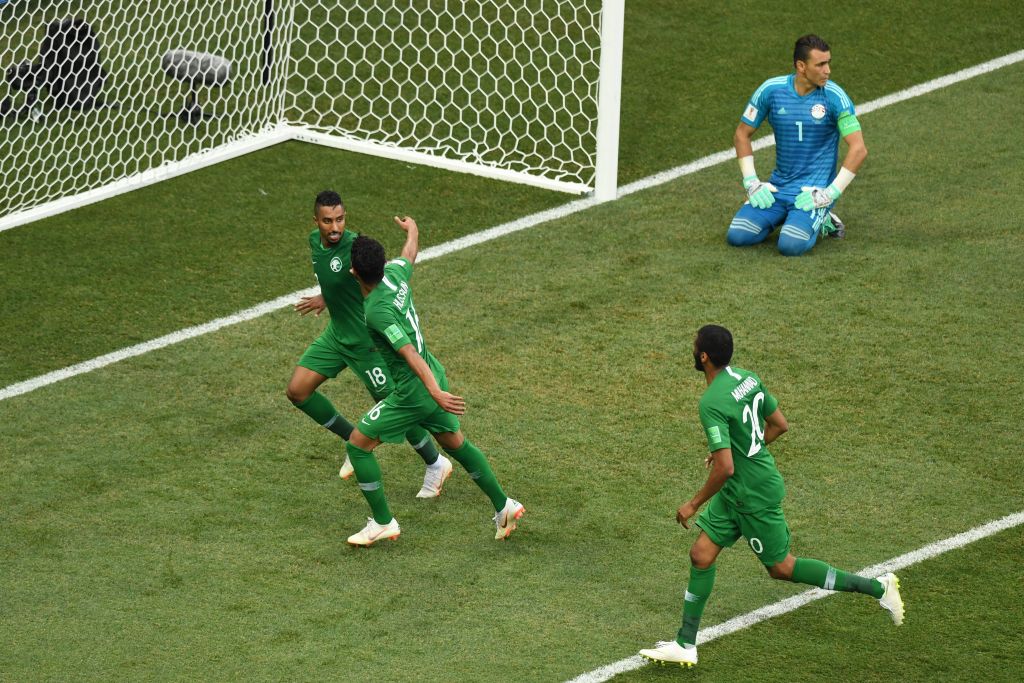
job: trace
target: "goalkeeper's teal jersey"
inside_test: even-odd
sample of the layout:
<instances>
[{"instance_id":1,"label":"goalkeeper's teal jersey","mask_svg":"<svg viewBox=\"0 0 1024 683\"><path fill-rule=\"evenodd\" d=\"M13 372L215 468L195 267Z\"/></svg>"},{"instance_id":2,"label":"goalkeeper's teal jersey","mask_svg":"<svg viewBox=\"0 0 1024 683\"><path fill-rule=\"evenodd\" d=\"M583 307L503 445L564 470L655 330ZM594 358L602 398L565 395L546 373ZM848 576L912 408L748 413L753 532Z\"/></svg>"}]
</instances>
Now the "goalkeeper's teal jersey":
<instances>
[{"instance_id":1,"label":"goalkeeper's teal jersey","mask_svg":"<svg viewBox=\"0 0 1024 683\"><path fill-rule=\"evenodd\" d=\"M766 389L756 374L726 365L716 376L701 398L699 405L699 412L711 452L725 448L731 448L735 473L727 480L720 493L726 501L742 512L748 513L779 505L785 494L784 483L775 463L764 442L765 417L777 410L778 402Z\"/></svg>"},{"instance_id":2,"label":"goalkeeper's teal jersey","mask_svg":"<svg viewBox=\"0 0 1024 683\"><path fill-rule=\"evenodd\" d=\"M795 74L768 79L754 92L741 118L742 122L757 129L766 118L771 125L776 139L776 167L769 180L783 194L796 196L804 186L825 187L834 179L837 171L838 151L840 137L839 119L856 114L850 98L839 85L831 81L803 96L797 94L794 83Z\"/></svg>"},{"instance_id":3,"label":"goalkeeper's teal jersey","mask_svg":"<svg viewBox=\"0 0 1024 683\"><path fill-rule=\"evenodd\" d=\"M427 348L413 300L413 295L409 282L413 272L413 265L403 257L388 262L385 266L383 279L367 296L364 303L366 324L371 340L384 359L396 386L395 392L397 397L402 398L424 393L426 387L397 350L411 344L418 354L424 359L436 378L444 375L444 368Z\"/></svg>"},{"instance_id":4,"label":"goalkeeper's teal jersey","mask_svg":"<svg viewBox=\"0 0 1024 683\"><path fill-rule=\"evenodd\" d=\"M324 247L318 230L314 228L309 237L313 269L330 315L330 328L338 343L365 350L371 346L364 319L363 299L359 283L350 272L352 243L359 234L348 230L344 230L338 244L332 247Z\"/></svg>"}]
</instances>

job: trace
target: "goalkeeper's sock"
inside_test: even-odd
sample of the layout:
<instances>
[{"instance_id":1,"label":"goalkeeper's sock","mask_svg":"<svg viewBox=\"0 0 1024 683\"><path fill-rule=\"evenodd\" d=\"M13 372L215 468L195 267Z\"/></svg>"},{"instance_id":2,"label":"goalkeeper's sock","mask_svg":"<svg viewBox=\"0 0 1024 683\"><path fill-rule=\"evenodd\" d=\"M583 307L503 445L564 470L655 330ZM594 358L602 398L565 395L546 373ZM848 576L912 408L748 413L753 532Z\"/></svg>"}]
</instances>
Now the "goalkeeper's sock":
<instances>
[{"instance_id":1,"label":"goalkeeper's sock","mask_svg":"<svg viewBox=\"0 0 1024 683\"><path fill-rule=\"evenodd\" d=\"M430 435L424 428L417 426L407 432L406 437L408 441L413 448L420 456L428 467L438 461L439 454Z\"/></svg>"},{"instance_id":2,"label":"goalkeeper's sock","mask_svg":"<svg viewBox=\"0 0 1024 683\"><path fill-rule=\"evenodd\" d=\"M867 594L877 599L881 598L884 592L884 588L880 582L875 579L863 577L856 574L837 569L824 562L812 559L796 558L792 575L792 581L835 591L855 592Z\"/></svg>"},{"instance_id":3,"label":"goalkeeper's sock","mask_svg":"<svg viewBox=\"0 0 1024 683\"><path fill-rule=\"evenodd\" d=\"M374 520L379 524L388 524L393 518L384 493L380 466L372 451L363 450L348 442L346 446L346 451L353 466L358 484L371 509Z\"/></svg>"},{"instance_id":4,"label":"goalkeeper's sock","mask_svg":"<svg viewBox=\"0 0 1024 683\"><path fill-rule=\"evenodd\" d=\"M351 436L354 426L341 416L330 401L318 391L314 391L305 401L294 405L318 423L346 440Z\"/></svg>"},{"instance_id":5,"label":"goalkeeper's sock","mask_svg":"<svg viewBox=\"0 0 1024 683\"><path fill-rule=\"evenodd\" d=\"M677 634L676 642L683 647L694 647L699 624L708 598L712 590L716 574L716 564L712 565L704 570L691 566L689 583L686 588L682 619L682 625Z\"/></svg>"},{"instance_id":6,"label":"goalkeeper's sock","mask_svg":"<svg viewBox=\"0 0 1024 683\"><path fill-rule=\"evenodd\" d=\"M490 499L496 511L500 511L504 509L507 497L498 482L483 452L465 438L463 445L456 449L446 449L444 450L462 465L476 484L485 492Z\"/></svg>"}]
</instances>

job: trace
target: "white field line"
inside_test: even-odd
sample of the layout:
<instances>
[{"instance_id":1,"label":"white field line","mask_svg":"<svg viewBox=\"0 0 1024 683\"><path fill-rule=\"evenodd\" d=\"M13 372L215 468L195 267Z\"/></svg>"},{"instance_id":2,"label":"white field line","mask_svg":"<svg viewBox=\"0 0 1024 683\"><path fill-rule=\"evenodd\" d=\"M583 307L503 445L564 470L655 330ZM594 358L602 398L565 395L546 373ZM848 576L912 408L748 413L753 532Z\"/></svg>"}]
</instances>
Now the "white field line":
<instances>
[{"instance_id":1,"label":"white field line","mask_svg":"<svg viewBox=\"0 0 1024 683\"><path fill-rule=\"evenodd\" d=\"M1024 524L1024 511L1012 514L881 563L861 570L860 575L874 578L888 572L894 572L969 544L1008 529ZM815 588L728 620L699 632L697 644L703 644L797 609L811 602L835 594L831 591ZM583 674L573 679L568 683L602 683L620 674L639 669L650 662L636 655ZM912 594L910 598L911 606L914 600Z\"/></svg>"},{"instance_id":2,"label":"white field line","mask_svg":"<svg viewBox=\"0 0 1024 683\"><path fill-rule=\"evenodd\" d=\"M42 387L199 336L287 307L301 297L316 293L314 288L301 290L203 324L183 329L173 333L30 379L0 388L0 401L33 391ZM420 262L439 257L583 211L599 204L594 198L584 198L425 249L418 257ZM1024 60L1024 49L981 64L965 69L862 104L858 108L859 113L863 114L967 80ZM704 157L695 161L652 175L619 188L618 197L622 197L678 179L735 158L734 150L728 149ZM766 136L754 142L754 149L759 150L774 145L774 136Z\"/></svg>"}]
</instances>

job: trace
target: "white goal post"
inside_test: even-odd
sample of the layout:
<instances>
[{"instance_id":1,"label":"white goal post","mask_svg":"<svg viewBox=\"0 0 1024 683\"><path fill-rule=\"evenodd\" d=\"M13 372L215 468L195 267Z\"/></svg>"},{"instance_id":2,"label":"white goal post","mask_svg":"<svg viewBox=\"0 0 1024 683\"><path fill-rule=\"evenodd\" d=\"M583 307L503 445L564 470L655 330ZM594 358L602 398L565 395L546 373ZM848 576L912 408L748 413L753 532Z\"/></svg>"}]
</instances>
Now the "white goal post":
<instances>
[{"instance_id":1,"label":"white goal post","mask_svg":"<svg viewBox=\"0 0 1024 683\"><path fill-rule=\"evenodd\" d=\"M292 139L580 194L592 192L599 201L615 198L624 0L146 0L0 0L0 231Z\"/></svg>"}]
</instances>

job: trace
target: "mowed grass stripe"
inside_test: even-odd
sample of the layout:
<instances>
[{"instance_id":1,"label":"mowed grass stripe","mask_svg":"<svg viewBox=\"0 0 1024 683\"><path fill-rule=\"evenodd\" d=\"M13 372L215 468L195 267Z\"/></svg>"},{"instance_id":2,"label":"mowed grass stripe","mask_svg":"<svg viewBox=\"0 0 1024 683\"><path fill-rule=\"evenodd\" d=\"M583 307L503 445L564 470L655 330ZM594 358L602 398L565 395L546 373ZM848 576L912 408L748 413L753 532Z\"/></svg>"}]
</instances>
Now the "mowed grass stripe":
<instances>
[{"instance_id":1,"label":"mowed grass stripe","mask_svg":"<svg viewBox=\"0 0 1024 683\"><path fill-rule=\"evenodd\" d=\"M259 317L292 304L300 297L315 292L317 288L306 288L201 325L188 328L26 380L9 385L0 390L1 401L134 357L222 329L228 326ZM524 230L592 208L599 202L589 197L543 211L482 231L452 240L423 251L418 259L422 262L436 258ZM857 108L861 115L968 80L1024 60L1024 49L865 103ZM734 150L727 149L669 170L658 173L620 188L619 197L651 188L714 166L734 158ZM755 151L774 146L774 136L768 135L754 142Z\"/></svg>"}]
</instances>

